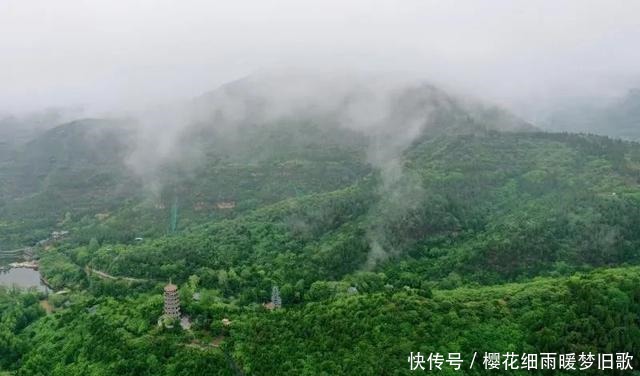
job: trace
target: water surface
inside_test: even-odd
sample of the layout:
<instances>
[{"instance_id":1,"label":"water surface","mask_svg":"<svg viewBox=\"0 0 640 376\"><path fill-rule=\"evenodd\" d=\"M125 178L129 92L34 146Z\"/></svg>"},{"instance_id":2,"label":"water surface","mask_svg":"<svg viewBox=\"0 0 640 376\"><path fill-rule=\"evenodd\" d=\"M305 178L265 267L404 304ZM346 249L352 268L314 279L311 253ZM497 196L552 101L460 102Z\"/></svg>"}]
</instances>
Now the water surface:
<instances>
[{"instance_id":1,"label":"water surface","mask_svg":"<svg viewBox=\"0 0 640 376\"><path fill-rule=\"evenodd\" d=\"M8 287L15 286L21 288L36 288L41 291L47 291L47 287L42 282L40 278L40 274L37 270L26 268L12 268L5 270L0 270L0 286L4 286Z\"/></svg>"}]
</instances>

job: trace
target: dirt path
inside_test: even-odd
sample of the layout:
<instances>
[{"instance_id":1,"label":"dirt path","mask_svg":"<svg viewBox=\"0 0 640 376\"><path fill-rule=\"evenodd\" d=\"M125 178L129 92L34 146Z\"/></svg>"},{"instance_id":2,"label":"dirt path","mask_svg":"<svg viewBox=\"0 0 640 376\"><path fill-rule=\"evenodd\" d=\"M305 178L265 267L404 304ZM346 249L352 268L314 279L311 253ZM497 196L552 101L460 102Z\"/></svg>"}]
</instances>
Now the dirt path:
<instances>
[{"instance_id":1,"label":"dirt path","mask_svg":"<svg viewBox=\"0 0 640 376\"><path fill-rule=\"evenodd\" d=\"M40 301L40 306L44 309L47 314L51 314L52 313L54 309L53 307L48 300L45 299Z\"/></svg>"},{"instance_id":2,"label":"dirt path","mask_svg":"<svg viewBox=\"0 0 640 376\"><path fill-rule=\"evenodd\" d=\"M99 270L93 269L87 266L86 268L85 266L85 272L89 275L94 274L100 277L105 279L118 280L122 280L132 282L145 282L148 280L146 279L141 279L137 278L129 277L114 276Z\"/></svg>"}]
</instances>

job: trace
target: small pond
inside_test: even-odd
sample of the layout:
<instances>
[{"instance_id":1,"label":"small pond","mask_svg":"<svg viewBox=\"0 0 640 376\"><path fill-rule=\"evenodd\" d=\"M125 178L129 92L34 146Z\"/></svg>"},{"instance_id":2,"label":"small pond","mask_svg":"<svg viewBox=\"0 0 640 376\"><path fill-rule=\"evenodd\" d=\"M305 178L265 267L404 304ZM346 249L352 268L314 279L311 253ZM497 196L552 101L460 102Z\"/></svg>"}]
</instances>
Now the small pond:
<instances>
[{"instance_id":1,"label":"small pond","mask_svg":"<svg viewBox=\"0 0 640 376\"><path fill-rule=\"evenodd\" d=\"M21 288L36 288L41 291L46 291L49 289L42 283L39 271L34 269L18 267L19 268L9 268L0 270L0 286L4 286L8 287L15 286Z\"/></svg>"}]
</instances>

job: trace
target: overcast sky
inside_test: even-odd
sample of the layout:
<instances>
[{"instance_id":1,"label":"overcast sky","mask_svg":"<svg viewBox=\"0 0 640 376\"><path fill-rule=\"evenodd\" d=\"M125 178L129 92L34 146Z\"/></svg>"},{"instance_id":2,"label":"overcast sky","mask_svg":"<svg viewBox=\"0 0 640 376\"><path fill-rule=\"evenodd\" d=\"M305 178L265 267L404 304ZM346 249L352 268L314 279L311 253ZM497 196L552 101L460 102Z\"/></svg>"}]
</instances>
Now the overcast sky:
<instances>
[{"instance_id":1,"label":"overcast sky","mask_svg":"<svg viewBox=\"0 0 640 376\"><path fill-rule=\"evenodd\" d=\"M432 1L258 0L254 1L170 0L0 0L0 111L24 111L53 106L83 106L92 110L116 110L192 97L255 71L284 66L301 66L319 69L346 67L359 70L408 71L521 111L531 102L542 108L543 102L569 96L599 94L609 95L637 83L640 76L640 1L629 0L521 1L508 0Z\"/></svg>"}]
</instances>

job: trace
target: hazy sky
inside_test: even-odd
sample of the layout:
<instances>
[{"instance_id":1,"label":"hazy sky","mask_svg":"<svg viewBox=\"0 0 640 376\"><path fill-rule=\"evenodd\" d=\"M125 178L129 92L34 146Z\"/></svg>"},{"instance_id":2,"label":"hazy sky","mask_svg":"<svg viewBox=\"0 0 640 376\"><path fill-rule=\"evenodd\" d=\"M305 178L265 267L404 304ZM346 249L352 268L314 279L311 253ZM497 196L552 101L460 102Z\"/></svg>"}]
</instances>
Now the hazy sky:
<instances>
[{"instance_id":1,"label":"hazy sky","mask_svg":"<svg viewBox=\"0 0 640 376\"><path fill-rule=\"evenodd\" d=\"M509 0L432 1L258 0L254 1L170 0L0 0L0 112L32 110L50 106L84 106L93 110L114 110L191 97L254 71L284 66L300 66L318 69L350 68L360 70L408 71L522 111L531 103L544 108L544 102L571 95L609 94L637 83L640 76L640 0L519 1Z\"/></svg>"}]
</instances>

